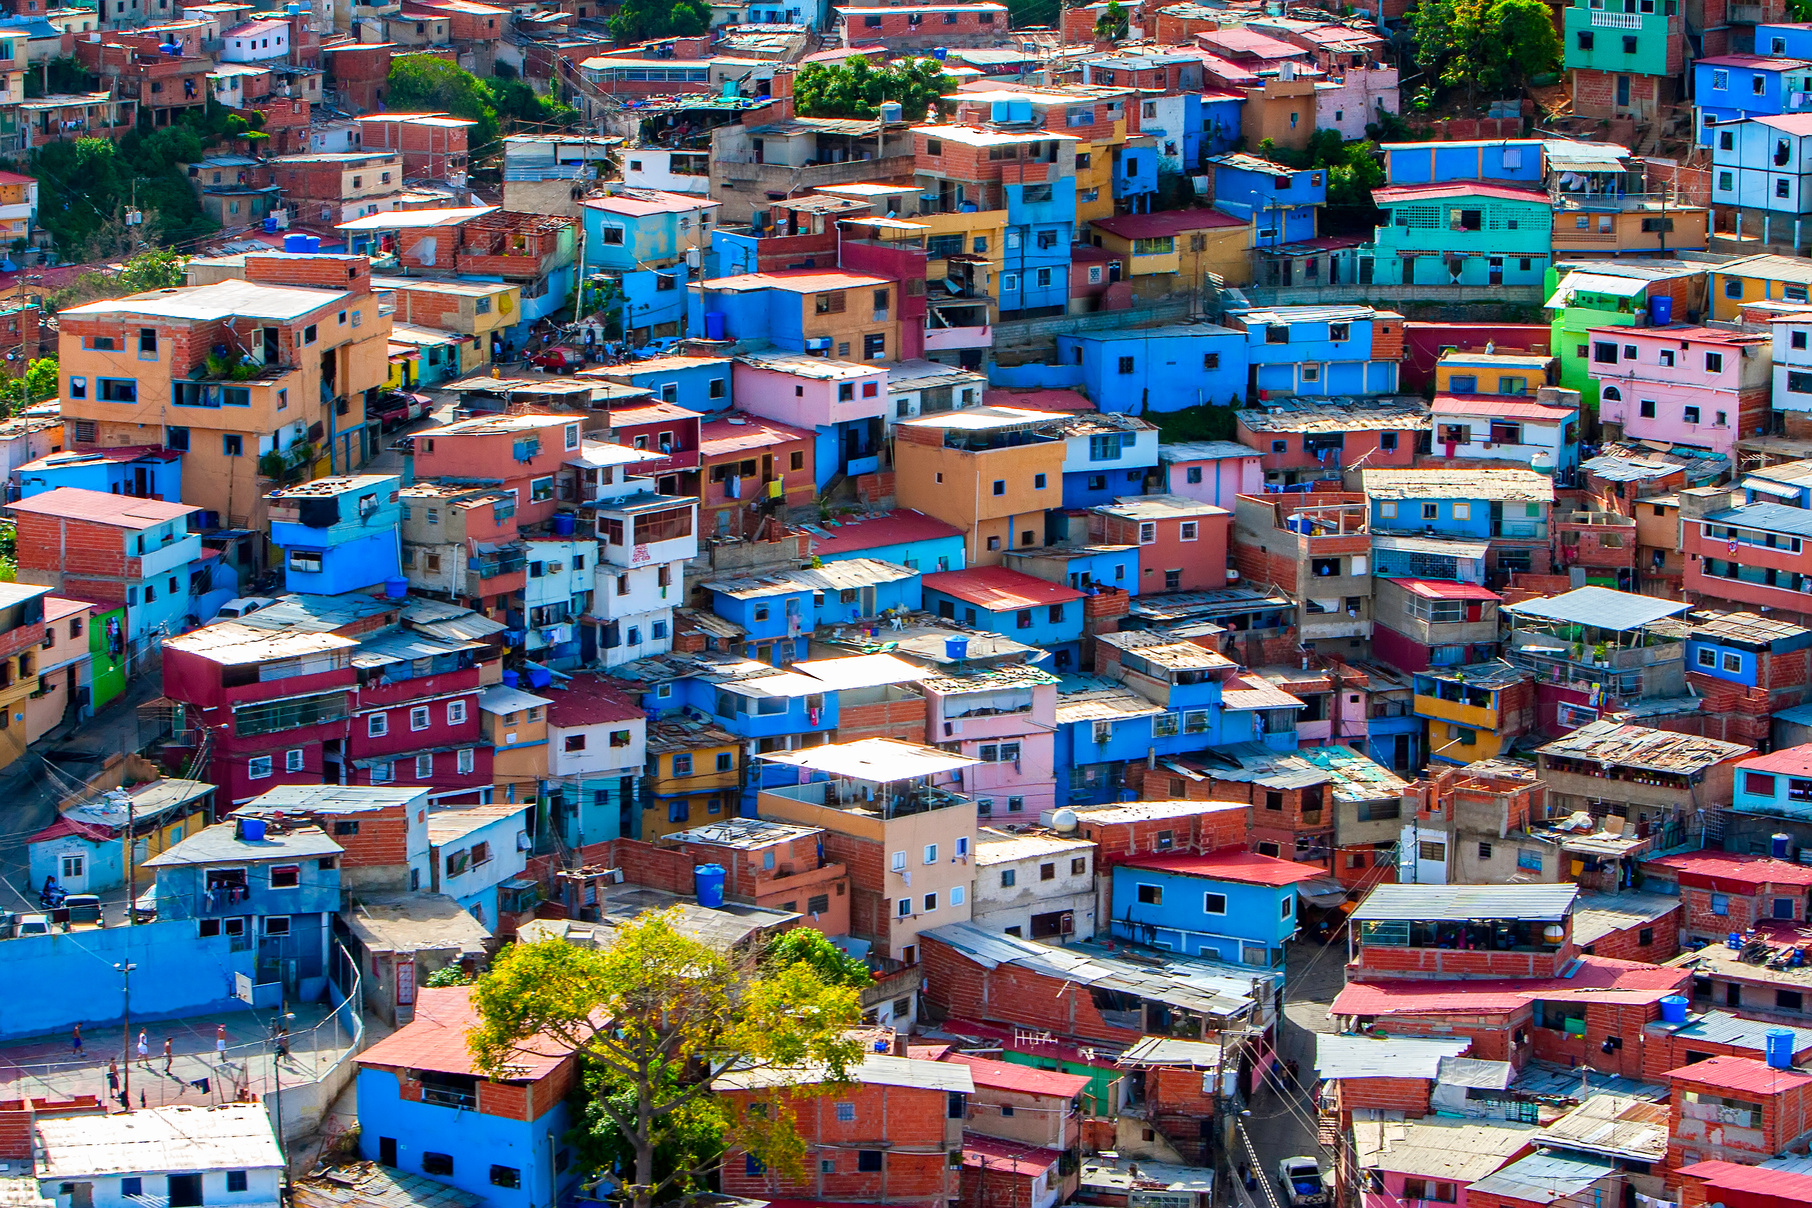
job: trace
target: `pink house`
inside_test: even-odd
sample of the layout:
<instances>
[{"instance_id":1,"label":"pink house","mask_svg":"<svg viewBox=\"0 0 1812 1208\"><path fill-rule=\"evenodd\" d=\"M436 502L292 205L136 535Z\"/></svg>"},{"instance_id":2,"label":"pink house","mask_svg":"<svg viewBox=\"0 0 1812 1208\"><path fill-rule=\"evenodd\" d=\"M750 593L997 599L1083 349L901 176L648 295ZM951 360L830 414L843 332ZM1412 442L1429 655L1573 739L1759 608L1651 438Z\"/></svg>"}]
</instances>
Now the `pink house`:
<instances>
[{"instance_id":1,"label":"pink house","mask_svg":"<svg viewBox=\"0 0 1812 1208\"><path fill-rule=\"evenodd\" d=\"M964 771L963 792L976 799L981 823L1036 819L1041 811L1055 808L1054 745L1058 676L1035 666L1014 665L974 674L921 680L927 704L927 743L934 745L956 744L960 755L982 761Z\"/></svg>"},{"instance_id":2,"label":"pink house","mask_svg":"<svg viewBox=\"0 0 1812 1208\"><path fill-rule=\"evenodd\" d=\"M737 357L733 372L733 391L739 410L816 434L815 485L821 491L839 471L851 475L876 472L884 436L884 417L888 403L887 367L792 353L756 353Z\"/></svg>"},{"instance_id":3,"label":"pink house","mask_svg":"<svg viewBox=\"0 0 1812 1208\"><path fill-rule=\"evenodd\" d=\"M416 481L438 478L501 481L505 490L514 490L517 503L516 521L520 528L546 522L557 509L556 482L566 460L581 448L581 416L518 414L474 418L416 433L413 438L413 476Z\"/></svg>"},{"instance_id":4,"label":"pink house","mask_svg":"<svg viewBox=\"0 0 1812 1208\"><path fill-rule=\"evenodd\" d=\"M1355 1142L1360 1156L1361 1208L1406 1208L1415 1202L1432 1201L1449 1208L1468 1208L1469 1185L1494 1173L1531 1147L1537 1124L1431 1116L1394 1123L1355 1121Z\"/></svg>"},{"instance_id":5,"label":"pink house","mask_svg":"<svg viewBox=\"0 0 1812 1208\"><path fill-rule=\"evenodd\" d=\"M1590 329L1589 375L1599 383L1600 417L1608 439L1661 440L1731 455L1737 442L1762 432L1768 417L1772 385L1771 337L1766 334L1720 330L1682 324L1651 328L1603 327Z\"/></svg>"},{"instance_id":6,"label":"pink house","mask_svg":"<svg viewBox=\"0 0 1812 1208\"><path fill-rule=\"evenodd\" d=\"M1140 593L1217 590L1227 585L1229 568L1227 554L1232 512L1210 503L1168 494L1121 498L1116 503L1094 507L1089 523L1091 540L1140 546Z\"/></svg>"},{"instance_id":7,"label":"pink house","mask_svg":"<svg viewBox=\"0 0 1812 1208\"><path fill-rule=\"evenodd\" d=\"M1165 493L1215 505L1231 512L1235 506L1234 499L1241 494L1263 494L1264 476L1261 457L1256 449L1232 441L1206 441L1175 444L1160 444L1158 454L1166 479Z\"/></svg>"}]
</instances>

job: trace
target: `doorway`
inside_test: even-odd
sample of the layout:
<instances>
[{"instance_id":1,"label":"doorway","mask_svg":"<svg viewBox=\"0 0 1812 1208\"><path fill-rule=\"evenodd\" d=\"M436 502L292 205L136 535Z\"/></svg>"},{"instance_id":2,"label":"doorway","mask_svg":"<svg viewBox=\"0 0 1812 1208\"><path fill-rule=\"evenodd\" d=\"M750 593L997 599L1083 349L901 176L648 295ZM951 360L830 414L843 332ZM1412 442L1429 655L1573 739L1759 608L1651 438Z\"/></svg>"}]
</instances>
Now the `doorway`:
<instances>
[{"instance_id":1,"label":"doorway","mask_svg":"<svg viewBox=\"0 0 1812 1208\"><path fill-rule=\"evenodd\" d=\"M191 1174L172 1174L168 1176L169 1208L199 1208L203 1203L201 1173Z\"/></svg>"},{"instance_id":2,"label":"doorway","mask_svg":"<svg viewBox=\"0 0 1812 1208\"><path fill-rule=\"evenodd\" d=\"M1489 261L1489 279L1488 283L1492 286L1501 286L1504 282L1504 263L1502 257L1491 257Z\"/></svg>"},{"instance_id":3,"label":"doorway","mask_svg":"<svg viewBox=\"0 0 1812 1208\"><path fill-rule=\"evenodd\" d=\"M379 1137L379 1149L378 1160L379 1164L393 1168L397 1166L397 1142L395 1138L389 1137Z\"/></svg>"}]
</instances>

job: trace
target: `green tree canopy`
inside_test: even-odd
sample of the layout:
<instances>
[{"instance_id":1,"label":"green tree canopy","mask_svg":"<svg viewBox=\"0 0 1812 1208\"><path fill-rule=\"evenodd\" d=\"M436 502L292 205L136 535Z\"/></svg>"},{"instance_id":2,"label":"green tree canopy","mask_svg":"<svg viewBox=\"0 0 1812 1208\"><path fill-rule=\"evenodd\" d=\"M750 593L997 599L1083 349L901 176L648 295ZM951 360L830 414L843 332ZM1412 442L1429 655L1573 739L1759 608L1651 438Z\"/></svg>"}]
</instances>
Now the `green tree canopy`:
<instances>
[{"instance_id":1,"label":"green tree canopy","mask_svg":"<svg viewBox=\"0 0 1812 1208\"><path fill-rule=\"evenodd\" d=\"M1557 70L1561 63L1561 47L1545 0L1421 0L1411 17L1416 62L1445 88L1463 90L1468 97L1501 95L1522 87L1530 78Z\"/></svg>"},{"instance_id":2,"label":"green tree canopy","mask_svg":"<svg viewBox=\"0 0 1812 1208\"><path fill-rule=\"evenodd\" d=\"M446 113L476 123L468 133L468 147L475 158L493 150L501 133L520 126L542 129L548 127L570 127L578 121L578 114L571 106L539 94L518 77L484 80L450 62L427 55L411 55L394 59L388 81L390 107L398 111L410 109Z\"/></svg>"},{"instance_id":3,"label":"green tree canopy","mask_svg":"<svg viewBox=\"0 0 1812 1208\"><path fill-rule=\"evenodd\" d=\"M794 80L797 111L801 116L864 119L879 118L881 103L888 101L901 102L906 119L919 122L942 95L955 86L936 59L919 59L877 67L865 57L857 56L840 63L809 62L801 66Z\"/></svg>"},{"instance_id":4,"label":"green tree canopy","mask_svg":"<svg viewBox=\"0 0 1812 1208\"><path fill-rule=\"evenodd\" d=\"M710 20L710 8L706 0L623 0L617 11L608 21L609 34L620 44L635 43L670 37L699 35L708 31Z\"/></svg>"},{"instance_id":5,"label":"green tree canopy","mask_svg":"<svg viewBox=\"0 0 1812 1208\"><path fill-rule=\"evenodd\" d=\"M766 967L773 970L800 963L807 964L826 985L850 987L859 990L873 985L873 978L864 963L836 946L821 932L811 927L801 926L783 933L769 945L763 957Z\"/></svg>"},{"instance_id":6,"label":"green tree canopy","mask_svg":"<svg viewBox=\"0 0 1812 1208\"><path fill-rule=\"evenodd\" d=\"M1094 29L1095 38L1099 40L1120 41L1128 37L1130 29L1129 15L1116 0L1111 1L1097 20Z\"/></svg>"},{"instance_id":7,"label":"green tree canopy","mask_svg":"<svg viewBox=\"0 0 1812 1208\"><path fill-rule=\"evenodd\" d=\"M627 1200L638 1208L699 1188L705 1173L698 1154L726 1124L736 1127L738 1143L774 1170L799 1177L804 1149L784 1110L728 1122L709 1087L714 1073L728 1069L763 1075L780 1089L809 1094L847 1082L849 1068L861 1059L861 1044L850 1035L862 1016L856 989L826 983L808 961L766 966L724 955L679 932L666 912L643 916L618 931L614 942L601 949L580 949L557 939L511 946L476 984L472 998L481 1022L467 1038L478 1069L500 1077L528 1047L551 1043L578 1053L589 1066L583 1118L593 1126L594 1147L616 1145L634 1161L625 1164ZM619 1141L595 1136L599 1130L619 1132Z\"/></svg>"}]
</instances>

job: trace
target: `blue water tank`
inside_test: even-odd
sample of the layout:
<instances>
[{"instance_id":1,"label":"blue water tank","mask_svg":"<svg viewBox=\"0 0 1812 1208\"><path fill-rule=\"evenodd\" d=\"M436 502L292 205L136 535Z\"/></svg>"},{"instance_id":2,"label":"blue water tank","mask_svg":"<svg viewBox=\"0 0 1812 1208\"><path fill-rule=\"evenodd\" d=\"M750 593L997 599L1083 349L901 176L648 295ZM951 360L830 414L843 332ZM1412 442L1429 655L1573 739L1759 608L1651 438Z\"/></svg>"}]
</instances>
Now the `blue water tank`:
<instances>
[{"instance_id":1,"label":"blue water tank","mask_svg":"<svg viewBox=\"0 0 1812 1208\"><path fill-rule=\"evenodd\" d=\"M386 579L384 585L386 599L398 600L406 598L408 590L408 580L404 578Z\"/></svg>"},{"instance_id":2,"label":"blue water tank","mask_svg":"<svg viewBox=\"0 0 1812 1208\"><path fill-rule=\"evenodd\" d=\"M283 246L284 253L305 253L309 250L308 245L309 236L301 233L290 233L285 236Z\"/></svg>"},{"instance_id":3,"label":"blue water tank","mask_svg":"<svg viewBox=\"0 0 1812 1208\"><path fill-rule=\"evenodd\" d=\"M1765 1036L1765 1057L1767 1065L1772 1069L1785 1070L1793 1068L1795 1031L1785 1028L1774 1028L1768 1030Z\"/></svg>"},{"instance_id":4,"label":"blue water tank","mask_svg":"<svg viewBox=\"0 0 1812 1208\"><path fill-rule=\"evenodd\" d=\"M695 877L697 900L700 907L721 908L724 903L724 887L727 871L720 865L712 863L695 866Z\"/></svg>"},{"instance_id":5,"label":"blue water tank","mask_svg":"<svg viewBox=\"0 0 1812 1208\"><path fill-rule=\"evenodd\" d=\"M276 216L267 216L263 221L263 231L267 234L276 234L279 229Z\"/></svg>"},{"instance_id":6,"label":"blue water tank","mask_svg":"<svg viewBox=\"0 0 1812 1208\"><path fill-rule=\"evenodd\" d=\"M1774 859L1790 859L1791 845L1791 836L1784 833L1776 833L1771 836L1771 854Z\"/></svg>"},{"instance_id":7,"label":"blue water tank","mask_svg":"<svg viewBox=\"0 0 1812 1208\"><path fill-rule=\"evenodd\" d=\"M1682 1024L1686 1022L1687 1014L1690 1003L1687 997L1679 995L1670 995L1660 999L1661 1015L1661 1022L1669 1024Z\"/></svg>"},{"instance_id":8,"label":"blue water tank","mask_svg":"<svg viewBox=\"0 0 1812 1208\"><path fill-rule=\"evenodd\" d=\"M321 238L309 235L303 237L306 241L306 245L303 250L311 254L319 253L321 248Z\"/></svg>"},{"instance_id":9,"label":"blue water tank","mask_svg":"<svg viewBox=\"0 0 1812 1208\"><path fill-rule=\"evenodd\" d=\"M519 686L520 682L520 677L519 673L513 670L502 672L502 681L504 685L514 688Z\"/></svg>"},{"instance_id":10,"label":"blue water tank","mask_svg":"<svg viewBox=\"0 0 1812 1208\"><path fill-rule=\"evenodd\" d=\"M266 822L263 818L246 817L238 819L238 837L245 841L254 842L264 841L266 835Z\"/></svg>"},{"instance_id":11,"label":"blue water tank","mask_svg":"<svg viewBox=\"0 0 1812 1208\"><path fill-rule=\"evenodd\" d=\"M526 670L529 684L531 688L544 688L550 685L552 681L552 675L548 668L535 664L526 664Z\"/></svg>"},{"instance_id":12,"label":"blue water tank","mask_svg":"<svg viewBox=\"0 0 1812 1208\"><path fill-rule=\"evenodd\" d=\"M574 514L567 512L556 512L552 518L552 533L558 537L570 537L574 535L576 522Z\"/></svg>"},{"instance_id":13,"label":"blue water tank","mask_svg":"<svg viewBox=\"0 0 1812 1208\"><path fill-rule=\"evenodd\" d=\"M932 51L933 58L941 63L946 60L948 55L948 49L944 47L935 47Z\"/></svg>"},{"instance_id":14,"label":"blue water tank","mask_svg":"<svg viewBox=\"0 0 1812 1208\"><path fill-rule=\"evenodd\" d=\"M1665 296L1658 296L1649 299L1649 318L1652 326L1666 326L1672 322L1673 298Z\"/></svg>"},{"instance_id":15,"label":"blue water tank","mask_svg":"<svg viewBox=\"0 0 1812 1208\"><path fill-rule=\"evenodd\" d=\"M1728 948L1734 951L1741 951L1743 944L1741 935L1737 932L1731 932L1727 934L1726 944Z\"/></svg>"},{"instance_id":16,"label":"blue water tank","mask_svg":"<svg viewBox=\"0 0 1812 1208\"><path fill-rule=\"evenodd\" d=\"M946 639L946 656L953 660L961 660L966 658L968 639L963 637L952 637Z\"/></svg>"},{"instance_id":17,"label":"blue water tank","mask_svg":"<svg viewBox=\"0 0 1812 1208\"><path fill-rule=\"evenodd\" d=\"M708 312L704 313L703 317L706 339L718 341L725 339L726 321L726 312Z\"/></svg>"}]
</instances>

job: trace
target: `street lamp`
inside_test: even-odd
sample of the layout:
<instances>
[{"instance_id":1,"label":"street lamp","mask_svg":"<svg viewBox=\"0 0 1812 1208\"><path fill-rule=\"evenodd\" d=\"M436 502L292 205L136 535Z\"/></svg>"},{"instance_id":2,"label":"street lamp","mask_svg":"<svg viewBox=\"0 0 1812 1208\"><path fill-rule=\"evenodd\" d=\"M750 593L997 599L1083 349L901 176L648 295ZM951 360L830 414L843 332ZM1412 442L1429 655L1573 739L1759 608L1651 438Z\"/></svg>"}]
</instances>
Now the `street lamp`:
<instances>
[{"instance_id":1,"label":"street lamp","mask_svg":"<svg viewBox=\"0 0 1812 1208\"><path fill-rule=\"evenodd\" d=\"M288 1044L288 1023L296 1017L294 1013L281 1010L271 1021L273 1093L271 1109L279 1153L284 1160L284 1178L287 1183L287 1157L284 1147L281 1100L281 1057L286 1053Z\"/></svg>"},{"instance_id":2,"label":"street lamp","mask_svg":"<svg viewBox=\"0 0 1812 1208\"><path fill-rule=\"evenodd\" d=\"M129 980L131 974L136 968L136 962L115 962L112 966L122 977L123 1015L123 1051L124 1082L123 1086L124 1108L130 1111L130 1084L133 1054L131 1045ZM134 905L129 900L128 905L129 918Z\"/></svg>"}]
</instances>

